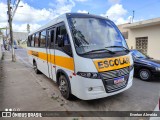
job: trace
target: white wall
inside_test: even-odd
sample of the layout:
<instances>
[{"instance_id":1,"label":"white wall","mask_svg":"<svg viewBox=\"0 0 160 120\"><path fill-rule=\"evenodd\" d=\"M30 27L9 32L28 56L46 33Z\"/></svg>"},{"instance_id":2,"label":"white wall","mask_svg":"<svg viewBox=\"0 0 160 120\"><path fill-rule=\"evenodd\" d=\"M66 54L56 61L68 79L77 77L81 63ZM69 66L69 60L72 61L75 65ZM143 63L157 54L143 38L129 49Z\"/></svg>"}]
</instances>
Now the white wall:
<instances>
[{"instance_id":1,"label":"white wall","mask_svg":"<svg viewBox=\"0 0 160 120\"><path fill-rule=\"evenodd\" d=\"M155 25L157 26L152 26L140 28L130 29L129 32L129 34L127 42L130 49L132 45L134 50L136 46L135 42L135 38L138 37L144 37L148 36L148 47L147 54L151 57L156 58L154 59L159 59L160 61L160 25Z\"/></svg>"}]
</instances>

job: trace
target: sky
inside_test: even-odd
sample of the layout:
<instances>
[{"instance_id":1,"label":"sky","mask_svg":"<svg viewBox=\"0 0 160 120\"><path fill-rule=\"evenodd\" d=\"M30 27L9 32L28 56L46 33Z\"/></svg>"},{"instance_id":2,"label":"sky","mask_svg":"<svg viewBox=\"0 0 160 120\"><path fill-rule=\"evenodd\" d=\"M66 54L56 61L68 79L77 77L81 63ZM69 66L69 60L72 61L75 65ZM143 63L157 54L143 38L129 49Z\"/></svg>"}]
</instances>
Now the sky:
<instances>
[{"instance_id":1,"label":"sky","mask_svg":"<svg viewBox=\"0 0 160 120\"><path fill-rule=\"evenodd\" d=\"M47 23L56 17L62 14L67 12L71 12L88 13L102 16L107 17L113 21L118 25L121 24L128 23L131 21L133 13L133 9L135 11L134 22L160 17L160 0L21 0L21 1L15 15L13 19L13 30L16 31L23 32L27 32L27 24L30 24L31 30L32 31L38 28ZM7 26L8 26L7 19L8 21L7 12L7 0L0 0L0 28ZM17 1L18 0L11 0L11 5L14 7Z\"/></svg>"}]
</instances>

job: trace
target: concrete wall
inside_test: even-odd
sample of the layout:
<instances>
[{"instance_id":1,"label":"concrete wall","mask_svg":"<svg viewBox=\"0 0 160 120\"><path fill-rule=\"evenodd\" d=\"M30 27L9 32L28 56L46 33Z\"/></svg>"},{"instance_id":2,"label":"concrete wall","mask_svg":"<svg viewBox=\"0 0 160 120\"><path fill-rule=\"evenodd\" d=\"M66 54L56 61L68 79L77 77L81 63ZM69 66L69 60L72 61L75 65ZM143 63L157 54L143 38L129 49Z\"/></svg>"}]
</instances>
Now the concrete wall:
<instances>
[{"instance_id":1,"label":"concrete wall","mask_svg":"<svg viewBox=\"0 0 160 120\"><path fill-rule=\"evenodd\" d=\"M160 25L154 25L156 26L151 26L139 28L130 29L129 32L128 40L127 41L129 47L130 49L132 45L134 50L136 46L135 41L136 37L147 37L148 35L148 48L147 52L148 50L147 54L151 57L156 58L154 59L159 59L160 61Z\"/></svg>"}]
</instances>

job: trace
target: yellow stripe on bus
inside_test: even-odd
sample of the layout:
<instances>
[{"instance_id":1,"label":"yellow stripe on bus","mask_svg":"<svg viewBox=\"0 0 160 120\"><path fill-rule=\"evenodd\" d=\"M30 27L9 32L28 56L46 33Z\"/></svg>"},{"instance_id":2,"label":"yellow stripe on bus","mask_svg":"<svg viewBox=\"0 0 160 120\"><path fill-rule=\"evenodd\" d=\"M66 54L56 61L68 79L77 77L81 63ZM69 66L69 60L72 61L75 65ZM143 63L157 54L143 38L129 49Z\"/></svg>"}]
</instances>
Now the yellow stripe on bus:
<instances>
[{"instance_id":1,"label":"yellow stripe on bus","mask_svg":"<svg viewBox=\"0 0 160 120\"><path fill-rule=\"evenodd\" d=\"M35 56L46 61L47 61L47 55L48 57L48 62L52 63L53 64L57 65L61 67L63 67L70 70L74 71L74 62L73 58L66 57L60 56L56 56L48 54L48 56L46 53L40 52L29 50L28 49L28 54L31 55ZM55 56L55 60L54 58Z\"/></svg>"},{"instance_id":2,"label":"yellow stripe on bus","mask_svg":"<svg viewBox=\"0 0 160 120\"><path fill-rule=\"evenodd\" d=\"M107 71L119 69L130 66L130 58L127 54L127 56L116 57L112 58L108 58L99 60L95 60L94 63L98 71L98 72L102 72Z\"/></svg>"}]
</instances>

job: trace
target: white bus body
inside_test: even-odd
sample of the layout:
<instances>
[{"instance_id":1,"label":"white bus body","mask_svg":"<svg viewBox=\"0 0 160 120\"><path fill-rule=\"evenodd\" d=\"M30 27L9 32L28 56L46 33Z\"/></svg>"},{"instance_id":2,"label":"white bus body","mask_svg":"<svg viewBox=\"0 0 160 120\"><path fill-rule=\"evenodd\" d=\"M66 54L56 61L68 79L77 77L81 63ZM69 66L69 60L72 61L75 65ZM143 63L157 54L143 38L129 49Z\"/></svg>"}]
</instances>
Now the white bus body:
<instances>
[{"instance_id":1,"label":"white bus body","mask_svg":"<svg viewBox=\"0 0 160 120\"><path fill-rule=\"evenodd\" d=\"M55 19L49 23L34 32L30 33L28 40L28 53L30 62L34 67L37 74L40 71L48 77L54 81L58 83L61 92L64 97L68 99L73 95L83 100L97 99L117 94L126 90L132 86L133 74L134 71L132 55L124 46L120 45L121 43L126 44L124 39L121 34L113 23L113 22L105 18L98 16L86 14L72 13L67 13ZM104 33L108 38L105 44L103 38L105 39ZM118 40L113 40L114 36ZM108 45L100 50L104 45ZM97 40L93 40L93 39L97 37ZM99 49L92 49L97 47ZM90 37L95 36L92 38Z\"/></svg>"}]
</instances>

